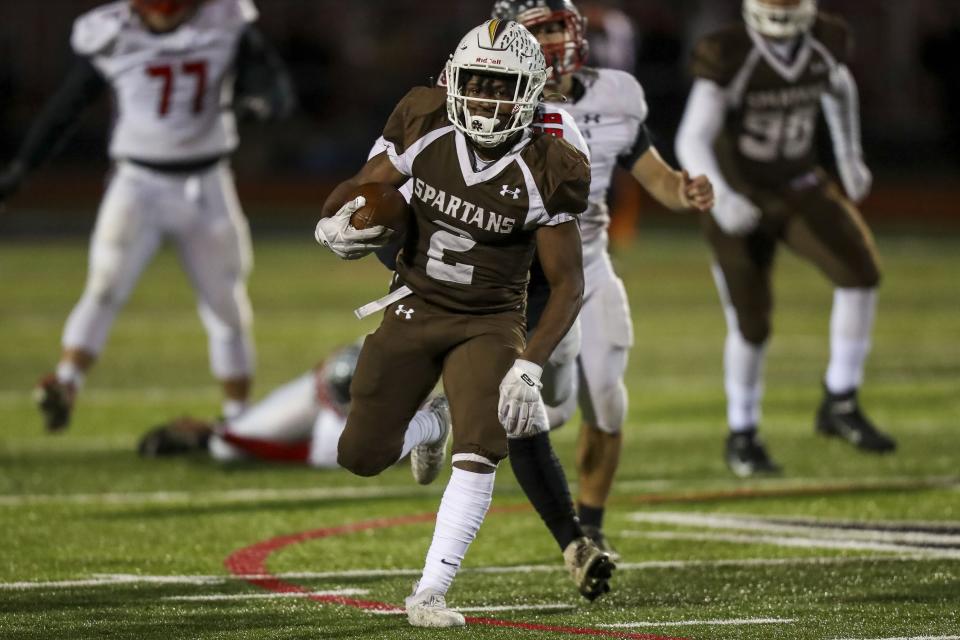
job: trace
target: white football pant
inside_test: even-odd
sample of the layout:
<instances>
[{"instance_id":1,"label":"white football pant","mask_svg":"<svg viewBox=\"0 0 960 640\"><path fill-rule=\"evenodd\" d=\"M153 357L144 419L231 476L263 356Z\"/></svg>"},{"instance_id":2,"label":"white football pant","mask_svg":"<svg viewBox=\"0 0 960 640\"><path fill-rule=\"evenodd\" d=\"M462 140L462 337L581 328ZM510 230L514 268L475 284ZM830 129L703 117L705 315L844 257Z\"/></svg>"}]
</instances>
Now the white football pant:
<instances>
[{"instance_id":1,"label":"white football pant","mask_svg":"<svg viewBox=\"0 0 960 640\"><path fill-rule=\"evenodd\" d=\"M608 254L604 252L584 266L585 286L584 302L579 317L580 348L578 353L569 349L565 338L548 361L544 374L544 399L547 404L552 429L570 419L576 406L570 399L576 397L582 412L584 421L602 431L612 434L619 433L625 419L627 404L627 393L623 379L626 369L629 350L633 343L633 329L629 305L623 282L615 273ZM549 397L546 392L548 379L558 384L567 383L566 390L551 390Z\"/></svg>"},{"instance_id":2,"label":"white football pant","mask_svg":"<svg viewBox=\"0 0 960 640\"><path fill-rule=\"evenodd\" d=\"M64 349L79 349L95 355L101 354L117 313L129 297L144 268L155 254L163 240L169 238L177 250L181 264L197 294L199 313L208 335L210 364L214 376L220 380L251 376L255 357L251 332L252 312L246 289L246 279L252 266L252 255L248 226L237 197L231 172L225 161L199 174L182 174L158 172L126 162L119 162L101 205L91 241L87 282L83 295L67 320L62 340Z\"/></svg>"}]
</instances>

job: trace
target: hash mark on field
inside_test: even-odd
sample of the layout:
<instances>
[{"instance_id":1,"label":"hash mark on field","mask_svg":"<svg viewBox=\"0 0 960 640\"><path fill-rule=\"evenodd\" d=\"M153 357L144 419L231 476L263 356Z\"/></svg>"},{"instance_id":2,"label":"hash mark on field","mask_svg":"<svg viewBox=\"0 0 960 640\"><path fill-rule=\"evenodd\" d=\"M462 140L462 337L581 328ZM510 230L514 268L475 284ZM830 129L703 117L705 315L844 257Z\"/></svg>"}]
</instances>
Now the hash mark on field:
<instances>
[{"instance_id":1,"label":"hash mark on field","mask_svg":"<svg viewBox=\"0 0 960 640\"><path fill-rule=\"evenodd\" d=\"M616 623L598 624L597 626L608 628L656 627L671 626L713 626L736 625L765 624L791 624L795 622L795 619L767 618L746 618L742 619L695 620L679 621L641 621L622 623Z\"/></svg>"}]
</instances>

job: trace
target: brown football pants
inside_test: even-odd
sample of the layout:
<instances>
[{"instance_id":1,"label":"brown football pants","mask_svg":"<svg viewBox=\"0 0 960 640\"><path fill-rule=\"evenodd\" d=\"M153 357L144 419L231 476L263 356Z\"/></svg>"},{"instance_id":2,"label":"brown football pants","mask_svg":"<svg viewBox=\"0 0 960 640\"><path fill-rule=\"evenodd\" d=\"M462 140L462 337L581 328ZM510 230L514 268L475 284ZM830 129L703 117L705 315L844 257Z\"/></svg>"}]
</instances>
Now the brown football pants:
<instances>
[{"instance_id":1,"label":"brown football pants","mask_svg":"<svg viewBox=\"0 0 960 640\"><path fill-rule=\"evenodd\" d=\"M413 294L389 306L378 329L365 339L351 386L352 403L346 426L338 444L338 463L361 477L376 475L398 461L409 421L423 404L441 376L452 414L453 453L472 454L496 463L507 456L506 434L498 418L499 383L525 346L525 320L521 311L482 315L455 313L432 306Z\"/></svg>"},{"instance_id":2,"label":"brown football pants","mask_svg":"<svg viewBox=\"0 0 960 640\"><path fill-rule=\"evenodd\" d=\"M778 243L782 242L797 254L817 266L837 288L873 288L879 284L880 274L878 257L873 237L855 206L842 194L838 186L818 171L818 183L802 190L785 189L778 191L753 190L747 195L764 213L755 231L743 236L734 236L724 233L711 216L704 216L704 229L737 316L740 332L748 342L759 345L765 342L770 335L773 300L771 277Z\"/></svg>"}]
</instances>

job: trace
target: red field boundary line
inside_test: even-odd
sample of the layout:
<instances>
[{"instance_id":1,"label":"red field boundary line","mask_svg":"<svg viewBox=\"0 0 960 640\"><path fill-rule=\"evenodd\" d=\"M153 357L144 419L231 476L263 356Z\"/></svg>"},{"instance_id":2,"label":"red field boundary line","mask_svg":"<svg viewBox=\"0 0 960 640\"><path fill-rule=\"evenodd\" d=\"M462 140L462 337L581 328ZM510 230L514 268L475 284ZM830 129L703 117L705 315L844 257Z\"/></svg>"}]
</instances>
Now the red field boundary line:
<instances>
[{"instance_id":1,"label":"red field boundary line","mask_svg":"<svg viewBox=\"0 0 960 640\"><path fill-rule=\"evenodd\" d=\"M307 541L377 529L429 522L435 519L436 513L421 514L369 520L345 525L316 529L268 539L233 552L224 562L227 569L233 574L256 586L276 593L301 593L311 600L325 604L343 605L363 610L395 611L398 607L384 602L351 598L342 596L313 594L303 586L282 580L271 574L267 568L267 561L271 554L286 547ZM686 640L682 638L584 627L574 627L547 625L491 618L467 617L469 624L576 635L630 639L635 640ZM506 513L521 510L518 506L490 509L495 513Z\"/></svg>"}]
</instances>

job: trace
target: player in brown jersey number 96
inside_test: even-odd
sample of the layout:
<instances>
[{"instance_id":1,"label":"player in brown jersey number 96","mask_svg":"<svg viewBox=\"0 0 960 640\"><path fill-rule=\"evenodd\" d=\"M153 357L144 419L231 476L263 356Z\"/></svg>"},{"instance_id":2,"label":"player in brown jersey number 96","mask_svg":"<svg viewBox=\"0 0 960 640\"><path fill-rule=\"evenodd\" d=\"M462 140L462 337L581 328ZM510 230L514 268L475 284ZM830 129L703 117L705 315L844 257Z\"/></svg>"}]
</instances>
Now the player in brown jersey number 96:
<instances>
[{"instance_id":1,"label":"player in brown jersey number 96","mask_svg":"<svg viewBox=\"0 0 960 640\"><path fill-rule=\"evenodd\" d=\"M464 625L463 615L446 607L445 595L490 505L497 465L507 454L507 437L523 437L548 429L539 383L543 364L574 322L582 302L583 272L577 215L586 209L590 180L587 157L563 140L529 128L546 79L545 61L537 40L516 22L491 20L466 34L446 66L447 87L414 88L400 101L382 132L386 152L372 157L354 177L337 186L326 201L315 233L319 242L343 258L359 258L389 241L392 234L381 226L357 231L349 225L350 214L363 204L362 198L346 201L360 183L383 182L399 186L411 178L413 219L397 261L397 278L392 292L376 304L385 310L380 327L365 339L351 386L352 406L338 448L338 464L361 476L376 475L416 447L443 451L446 438L428 429L409 428L410 420L442 375L452 415L452 472L439 509L435 530L422 576L405 604L411 625L444 627ZM535 337L525 344L525 290L535 243L552 292ZM443 456L422 456L439 462Z\"/></svg>"},{"instance_id":2,"label":"player in brown jersey number 96","mask_svg":"<svg viewBox=\"0 0 960 640\"><path fill-rule=\"evenodd\" d=\"M724 360L730 434L726 446L726 464L739 476L779 471L756 434L759 421L764 355L771 329L772 297L771 275L777 246L782 243L820 269L835 286L830 331L830 360L824 380L825 394L816 417L816 431L839 437L867 452L886 452L895 449L895 440L879 431L861 411L857 399L870 344L880 272L873 239L855 205L868 195L872 179L862 157L857 89L847 65L851 42L846 24L838 18L818 12L815 0L744 0L744 23L706 36L695 48L692 70L695 80L677 140L678 157L689 171L707 173L716 191L716 205L703 226L714 255L714 273L728 325ZM815 132L821 111L829 124L842 190L816 163Z\"/></svg>"}]
</instances>

